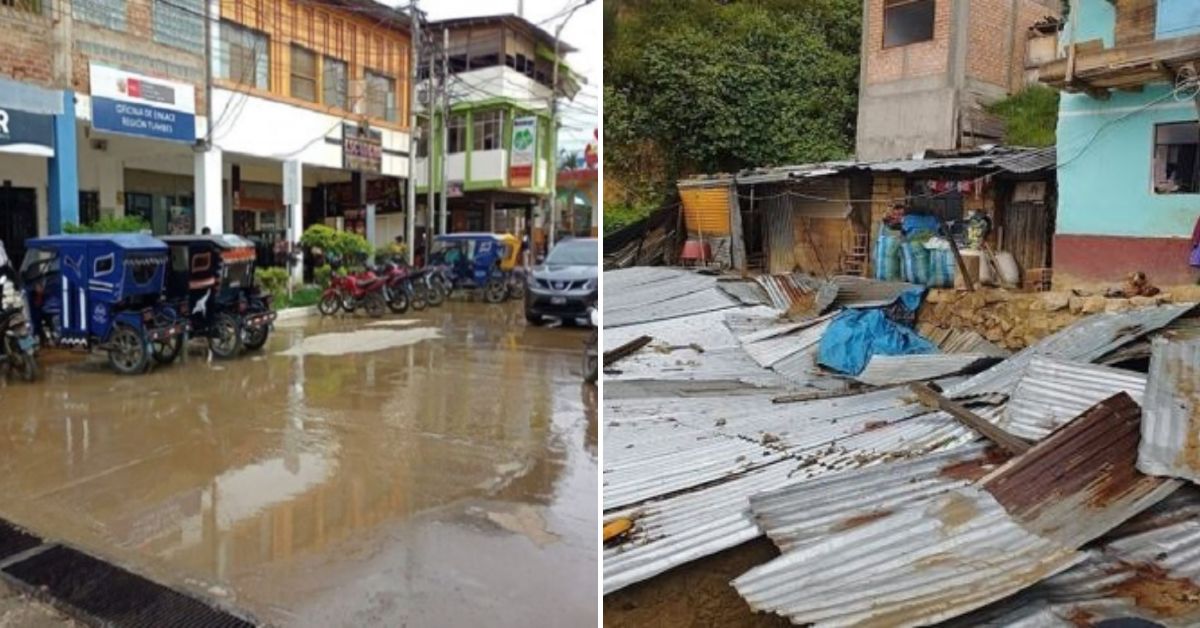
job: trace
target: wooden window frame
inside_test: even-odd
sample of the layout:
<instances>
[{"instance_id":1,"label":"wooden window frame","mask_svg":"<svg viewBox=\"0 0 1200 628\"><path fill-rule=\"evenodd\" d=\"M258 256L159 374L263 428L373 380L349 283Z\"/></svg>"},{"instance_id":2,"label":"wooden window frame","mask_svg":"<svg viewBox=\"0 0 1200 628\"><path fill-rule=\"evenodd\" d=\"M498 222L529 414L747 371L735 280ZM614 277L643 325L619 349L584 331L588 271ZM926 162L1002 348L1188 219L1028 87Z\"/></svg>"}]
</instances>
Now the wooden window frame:
<instances>
[{"instance_id":1,"label":"wooden window frame","mask_svg":"<svg viewBox=\"0 0 1200 628\"><path fill-rule=\"evenodd\" d=\"M323 95L321 80L320 81L322 67L320 54L313 50L293 42L290 46L289 85L289 93L293 98L312 103L321 103ZM305 75L298 72L296 61L298 51L311 57L312 63L312 75ZM296 93L296 81L310 81L312 85L311 98L306 98Z\"/></svg>"},{"instance_id":2,"label":"wooden window frame","mask_svg":"<svg viewBox=\"0 0 1200 628\"><path fill-rule=\"evenodd\" d=\"M938 0L882 0L881 39L881 47L885 50L899 48L936 40L936 29L937 6ZM888 15L889 11L905 6L929 3L931 12L930 18L929 37L922 39L918 39L901 43L895 43L889 44L887 36L888 30Z\"/></svg>"}]
</instances>

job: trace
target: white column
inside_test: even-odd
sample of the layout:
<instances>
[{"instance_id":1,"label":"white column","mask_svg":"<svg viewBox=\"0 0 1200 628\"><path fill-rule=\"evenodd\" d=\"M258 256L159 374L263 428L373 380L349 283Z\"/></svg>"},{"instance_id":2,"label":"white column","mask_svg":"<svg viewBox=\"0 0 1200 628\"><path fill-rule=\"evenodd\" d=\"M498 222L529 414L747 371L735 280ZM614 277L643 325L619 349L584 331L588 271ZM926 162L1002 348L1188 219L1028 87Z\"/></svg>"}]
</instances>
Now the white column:
<instances>
[{"instance_id":1,"label":"white column","mask_svg":"<svg viewBox=\"0 0 1200 628\"><path fill-rule=\"evenodd\" d=\"M195 210L195 228L198 234L207 226L214 234L223 233L224 219L222 176L223 172L222 161L223 152L219 149L214 147L207 151L196 153L194 160Z\"/></svg>"},{"instance_id":2,"label":"white column","mask_svg":"<svg viewBox=\"0 0 1200 628\"><path fill-rule=\"evenodd\" d=\"M283 191L284 200L287 204L287 236L295 250L299 250L299 242L304 230L303 219L303 167L299 160L284 162ZM292 281L298 284L303 281L303 264L295 264L292 268Z\"/></svg>"},{"instance_id":3,"label":"white column","mask_svg":"<svg viewBox=\"0 0 1200 628\"><path fill-rule=\"evenodd\" d=\"M375 256L374 251L377 246L376 241L376 204L370 203L366 205L365 211L366 215L365 220L365 236L371 247L371 251L368 255L371 263L374 263Z\"/></svg>"},{"instance_id":4,"label":"white column","mask_svg":"<svg viewBox=\"0 0 1200 628\"><path fill-rule=\"evenodd\" d=\"M98 177L99 201L102 216L107 215L118 217L124 216L124 204L118 197L124 186L123 178L124 170L123 163L109 154L92 155L92 159L97 160L96 169Z\"/></svg>"}]
</instances>

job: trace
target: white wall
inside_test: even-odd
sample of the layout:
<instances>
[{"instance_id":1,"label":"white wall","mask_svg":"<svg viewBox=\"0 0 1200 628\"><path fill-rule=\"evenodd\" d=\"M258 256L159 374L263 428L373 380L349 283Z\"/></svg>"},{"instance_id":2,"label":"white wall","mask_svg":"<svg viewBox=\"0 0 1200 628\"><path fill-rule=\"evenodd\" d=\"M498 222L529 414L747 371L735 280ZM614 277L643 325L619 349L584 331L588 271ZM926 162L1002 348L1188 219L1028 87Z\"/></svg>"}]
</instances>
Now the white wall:
<instances>
[{"instance_id":1,"label":"white wall","mask_svg":"<svg viewBox=\"0 0 1200 628\"><path fill-rule=\"evenodd\" d=\"M446 181L461 181L465 180L465 175L466 153L454 153L446 156Z\"/></svg>"},{"instance_id":2,"label":"white wall","mask_svg":"<svg viewBox=\"0 0 1200 628\"><path fill-rule=\"evenodd\" d=\"M49 192L48 187L48 159L43 157L0 153L0 186L6 181L11 181L13 187L33 188L36 193L38 235L43 236L47 234L48 228L48 216L47 201ZM15 262L20 264L20 259Z\"/></svg>"},{"instance_id":3,"label":"white wall","mask_svg":"<svg viewBox=\"0 0 1200 628\"><path fill-rule=\"evenodd\" d=\"M506 179L506 170L508 151L502 150L479 151L472 152L471 169L471 181L490 181Z\"/></svg>"},{"instance_id":4,"label":"white wall","mask_svg":"<svg viewBox=\"0 0 1200 628\"><path fill-rule=\"evenodd\" d=\"M98 191L102 215L124 215L124 204L118 198L125 190L124 174L126 169L142 170L189 177L193 176L195 155L190 145L179 143L98 132L79 122L77 130L78 148L78 174L80 191ZM95 147L102 144L102 149Z\"/></svg>"},{"instance_id":5,"label":"white wall","mask_svg":"<svg viewBox=\"0 0 1200 628\"><path fill-rule=\"evenodd\" d=\"M343 118L317 112L308 109L218 88L213 90L213 116L218 123L213 142L224 151L238 153L280 161L298 159L307 164L337 169L343 168L343 157L341 143ZM409 133L381 128L383 146L386 150L409 151ZM404 178L408 177L408 158L385 154L382 165L382 174ZM336 143L329 142L326 138L335 139ZM221 116L222 112L226 112L223 122Z\"/></svg>"},{"instance_id":6,"label":"white wall","mask_svg":"<svg viewBox=\"0 0 1200 628\"><path fill-rule=\"evenodd\" d=\"M455 74L462 84L451 85L451 98L453 102L471 102L485 100L496 97L509 98L518 101L524 106L535 109L548 109L551 92L550 88L545 86L507 66L494 66Z\"/></svg>"}]
</instances>

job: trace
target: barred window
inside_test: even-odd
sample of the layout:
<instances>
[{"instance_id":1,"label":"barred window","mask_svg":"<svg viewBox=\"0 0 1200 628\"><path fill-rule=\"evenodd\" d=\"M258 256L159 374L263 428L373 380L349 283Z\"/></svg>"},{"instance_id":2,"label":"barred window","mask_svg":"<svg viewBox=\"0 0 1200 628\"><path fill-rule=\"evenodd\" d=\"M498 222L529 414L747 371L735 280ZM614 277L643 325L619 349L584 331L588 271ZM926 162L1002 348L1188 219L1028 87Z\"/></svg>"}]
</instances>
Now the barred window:
<instances>
[{"instance_id":1,"label":"barred window","mask_svg":"<svg viewBox=\"0 0 1200 628\"><path fill-rule=\"evenodd\" d=\"M269 53L268 40L265 34L224 21L220 25L220 33L218 48L213 56L213 70L216 77L229 80L240 84L269 90Z\"/></svg>"},{"instance_id":2,"label":"barred window","mask_svg":"<svg viewBox=\"0 0 1200 628\"><path fill-rule=\"evenodd\" d=\"M48 2L41 0L0 0L0 6L9 7L37 14L43 14L48 6Z\"/></svg>"},{"instance_id":3,"label":"barred window","mask_svg":"<svg viewBox=\"0 0 1200 628\"><path fill-rule=\"evenodd\" d=\"M156 42L197 54L204 54L204 0L155 0L153 10L153 38Z\"/></svg>"},{"instance_id":4,"label":"barred window","mask_svg":"<svg viewBox=\"0 0 1200 628\"><path fill-rule=\"evenodd\" d=\"M323 100L324 104L342 109L348 109L347 103L348 83L348 71L347 64L343 61L326 56L323 60Z\"/></svg>"},{"instance_id":5,"label":"barred window","mask_svg":"<svg viewBox=\"0 0 1200 628\"><path fill-rule=\"evenodd\" d=\"M113 30L124 31L126 23L126 0L72 0L72 15L74 19L102 26Z\"/></svg>"},{"instance_id":6,"label":"barred window","mask_svg":"<svg viewBox=\"0 0 1200 628\"><path fill-rule=\"evenodd\" d=\"M504 122L504 110L494 110L492 111L478 112L474 114L473 123L473 150L480 151L502 149L502 142Z\"/></svg>"},{"instance_id":7,"label":"barred window","mask_svg":"<svg viewBox=\"0 0 1200 628\"><path fill-rule=\"evenodd\" d=\"M451 154L456 153L462 153L466 151L466 120L465 116L459 115L452 115L447 126L448 146L447 152Z\"/></svg>"},{"instance_id":8,"label":"barred window","mask_svg":"<svg viewBox=\"0 0 1200 628\"><path fill-rule=\"evenodd\" d=\"M367 116L394 122L396 118L396 103L395 80L387 75L370 70L365 70L366 84Z\"/></svg>"},{"instance_id":9,"label":"barred window","mask_svg":"<svg viewBox=\"0 0 1200 628\"><path fill-rule=\"evenodd\" d=\"M291 95L296 98L311 102L317 102L317 58L315 53L299 46L291 45Z\"/></svg>"}]
</instances>

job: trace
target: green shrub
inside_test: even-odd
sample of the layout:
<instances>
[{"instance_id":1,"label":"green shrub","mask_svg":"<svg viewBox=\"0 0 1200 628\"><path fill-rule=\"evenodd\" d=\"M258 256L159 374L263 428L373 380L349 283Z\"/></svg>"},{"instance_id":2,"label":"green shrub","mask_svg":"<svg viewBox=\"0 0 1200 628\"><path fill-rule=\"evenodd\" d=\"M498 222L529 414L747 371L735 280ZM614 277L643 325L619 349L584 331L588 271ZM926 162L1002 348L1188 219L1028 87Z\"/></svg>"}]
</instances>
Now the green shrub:
<instances>
[{"instance_id":1,"label":"green shrub","mask_svg":"<svg viewBox=\"0 0 1200 628\"><path fill-rule=\"evenodd\" d=\"M1005 124L1005 143L1012 146L1037 147L1055 146L1059 99L1058 92L1048 87L1035 85L1015 94L988 107L989 112L1002 118Z\"/></svg>"},{"instance_id":2,"label":"green shrub","mask_svg":"<svg viewBox=\"0 0 1200 628\"><path fill-rule=\"evenodd\" d=\"M316 224L307 228L301 236L300 245L306 248L319 248L327 255L332 255L342 259L364 259L372 252L372 248L365 238L357 234L343 231L338 231L322 224Z\"/></svg>"},{"instance_id":3,"label":"green shrub","mask_svg":"<svg viewBox=\"0 0 1200 628\"><path fill-rule=\"evenodd\" d=\"M284 309L292 307L306 307L314 305L319 301L323 290L315 286L306 286L294 290L290 298L286 293L282 294L276 301L276 309Z\"/></svg>"},{"instance_id":4,"label":"green shrub","mask_svg":"<svg viewBox=\"0 0 1200 628\"><path fill-rule=\"evenodd\" d=\"M317 286L324 288L329 286L333 270L330 265L326 264L314 269L314 280Z\"/></svg>"},{"instance_id":5,"label":"green shrub","mask_svg":"<svg viewBox=\"0 0 1200 628\"><path fill-rule=\"evenodd\" d=\"M69 234L90 233L133 233L151 230L149 225L141 216L125 216L121 217L105 216L94 222L86 225L68 223L64 225L64 231Z\"/></svg>"},{"instance_id":6,"label":"green shrub","mask_svg":"<svg viewBox=\"0 0 1200 628\"><path fill-rule=\"evenodd\" d=\"M271 267L267 268L257 268L255 271L256 284L266 291L271 293L275 298L278 301L287 296L286 295L290 279L287 269L280 267Z\"/></svg>"}]
</instances>

